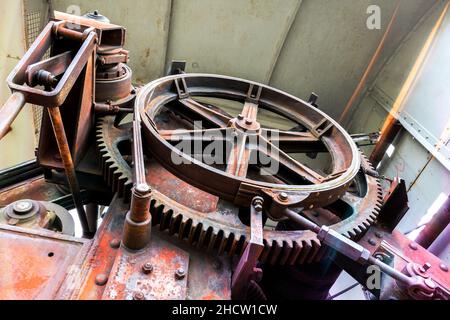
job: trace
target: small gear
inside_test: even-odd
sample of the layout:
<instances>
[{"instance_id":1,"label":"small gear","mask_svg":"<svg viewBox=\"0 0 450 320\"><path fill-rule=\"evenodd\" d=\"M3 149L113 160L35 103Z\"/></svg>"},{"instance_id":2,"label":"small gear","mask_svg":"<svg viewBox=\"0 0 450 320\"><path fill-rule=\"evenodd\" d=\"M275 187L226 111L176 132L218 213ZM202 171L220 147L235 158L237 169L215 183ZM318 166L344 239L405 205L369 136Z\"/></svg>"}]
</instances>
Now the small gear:
<instances>
[{"instance_id":1,"label":"small gear","mask_svg":"<svg viewBox=\"0 0 450 320\"><path fill-rule=\"evenodd\" d=\"M147 171L158 179L158 183L149 182L153 190L150 210L153 217L153 224L162 230L166 230L172 235L178 235L179 239L185 239L191 244L219 254L240 255L245 248L251 230L239 218L239 207L217 198L214 210L202 208L194 205L192 199L199 198L202 203L206 196L214 197L189 185L166 170L159 164L146 159ZM365 173L374 170L367 158L361 152L361 168L353 182L353 190L347 191L342 198L329 206L305 211L301 213L318 224L327 224L333 229L352 239L360 237L375 220L382 205L382 193L379 180ZM97 131L97 140L104 178L113 191L129 200L132 184L132 172L126 158L130 153L131 137L130 124L114 126L114 116L107 116L98 120ZM319 261L329 250L322 246L314 233L308 230L276 230L264 229L264 248L260 260L269 264L292 265ZM182 203L179 190L189 190L189 203Z\"/></svg>"}]
</instances>

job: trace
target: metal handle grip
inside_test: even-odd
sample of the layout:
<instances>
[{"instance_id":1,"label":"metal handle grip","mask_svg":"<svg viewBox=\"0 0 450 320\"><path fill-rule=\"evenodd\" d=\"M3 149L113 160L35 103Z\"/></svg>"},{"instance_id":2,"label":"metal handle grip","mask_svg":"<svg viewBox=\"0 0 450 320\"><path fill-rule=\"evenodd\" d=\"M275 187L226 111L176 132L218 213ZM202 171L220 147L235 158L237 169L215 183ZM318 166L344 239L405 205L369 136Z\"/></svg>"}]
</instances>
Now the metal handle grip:
<instances>
[{"instance_id":1,"label":"metal handle grip","mask_svg":"<svg viewBox=\"0 0 450 320\"><path fill-rule=\"evenodd\" d=\"M4 105L0 109L0 140L7 134L9 130L11 125L25 104L25 96L20 92L14 92L8 99Z\"/></svg>"}]
</instances>

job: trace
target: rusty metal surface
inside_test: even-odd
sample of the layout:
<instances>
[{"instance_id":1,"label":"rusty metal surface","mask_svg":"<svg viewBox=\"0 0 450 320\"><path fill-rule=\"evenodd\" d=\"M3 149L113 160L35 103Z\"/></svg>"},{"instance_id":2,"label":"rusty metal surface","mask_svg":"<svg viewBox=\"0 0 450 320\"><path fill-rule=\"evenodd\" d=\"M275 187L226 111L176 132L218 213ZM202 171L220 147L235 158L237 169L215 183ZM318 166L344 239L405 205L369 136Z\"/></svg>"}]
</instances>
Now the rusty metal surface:
<instances>
[{"instance_id":1,"label":"rusty metal surface","mask_svg":"<svg viewBox=\"0 0 450 320\"><path fill-rule=\"evenodd\" d=\"M0 190L0 207L8 205L16 200L26 198L30 198L34 200L45 201L51 201L61 197L65 195L53 184L46 182L43 176L39 176L19 183L7 188Z\"/></svg>"},{"instance_id":2,"label":"rusty metal surface","mask_svg":"<svg viewBox=\"0 0 450 320\"><path fill-rule=\"evenodd\" d=\"M241 254L245 248L250 233L248 227L238 218L239 208L191 185L172 174L153 158L149 157L146 162L147 181L153 189L151 209L154 225L158 225L161 230L167 230L171 234L209 252L226 253L231 256ZM365 157L361 156L362 169L358 174L351 188L365 190L358 193L347 192L342 198L336 208L305 210L305 214L316 223L330 225L336 230L355 240L375 219L381 204L381 191L378 179L363 173L374 169ZM114 116L107 116L99 120L97 127L97 141L105 178L112 189L122 195L129 193L132 175L126 157L119 146L130 139L129 125L114 126ZM321 258L325 251L320 249L320 243L311 231L290 229L285 231L279 230L264 230L264 251L259 259L274 264L299 264L311 262ZM350 210L351 214L342 215L342 202Z\"/></svg>"},{"instance_id":3,"label":"rusty metal surface","mask_svg":"<svg viewBox=\"0 0 450 320\"><path fill-rule=\"evenodd\" d=\"M16 227L0 225L0 268L2 271L0 274L0 299L53 299L64 280L67 272L73 263L75 263L83 252L83 246L86 242L82 240L66 236L56 234L52 232L24 229Z\"/></svg>"},{"instance_id":4,"label":"rusty metal surface","mask_svg":"<svg viewBox=\"0 0 450 320\"><path fill-rule=\"evenodd\" d=\"M376 256L380 254L387 253L393 256L392 265L396 270L404 270L408 264L412 263L421 266L431 264L424 275L431 278L437 283L448 290L450 290L450 274L447 266L444 261L430 253L425 249L396 230L392 231L381 227L377 225L371 228L359 242L363 246L370 251L372 255ZM393 279L387 278L383 284L387 288L382 299L389 299L391 296L402 299L411 299L405 295L404 290L398 286Z\"/></svg>"},{"instance_id":5,"label":"rusty metal surface","mask_svg":"<svg viewBox=\"0 0 450 320\"><path fill-rule=\"evenodd\" d=\"M280 191L286 191L290 195L301 193L307 194L299 204L288 198L284 205L313 207L322 206L332 203L344 193L359 169L360 163L357 149L350 137L338 124L326 115L301 100L270 87L245 80L217 75L195 74L181 74L158 79L141 89L136 99L136 107L139 111L143 124L144 141L152 155L171 172L198 187L231 202L248 206L253 196L262 195L261 191L270 189L275 201ZM177 112L187 108L189 112L196 114L212 126L200 131L203 139L211 141L211 130L217 133L215 137L228 137L234 134L238 137L237 142L232 142L235 151L230 154L248 155L243 158L232 157L227 162L228 166L241 159L248 167L251 150L263 154L285 167L293 175L307 181L300 183L270 183L248 177L244 168L234 170L235 174L212 167L177 149L160 132L155 119L164 106L176 101L180 103L172 108ZM256 112L258 105L281 115L306 127L313 137L322 140L332 157L331 173L323 177L277 148L270 140L271 135L264 138L264 130L272 131L270 127L260 131L260 126L256 119ZM231 118L218 111L214 110L192 100L191 96L199 96L218 97L245 102L242 113L236 118ZM266 143L246 143L246 139L255 136ZM174 165L171 157L175 154L184 160ZM195 135L194 130L189 130L184 140ZM299 132L285 132L294 135ZM303 136L297 138L302 142Z\"/></svg>"},{"instance_id":6,"label":"rusty metal surface","mask_svg":"<svg viewBox=\"0 0 450 320\"><path fill-rule=\"evenodd\" d=\"M105 291L103 295L103 299L122 300L133 300L138 292L143 294L143 299L152 300L186 299L187 291L187 275L177 278L176 274L177 270L183 270L186 274L189 269L189 254L183 250L167 242L160 240L155 234L152 239L149 247L141 252L133 253L121 248L116 257ZM147 274L142 271L142 266L146 263L152 264L153 269L152 273Z\"/></svg>"},{"instance_id":7,"label":"rusty metal surface","mask_svg":"<svg viewBox=\"0 0 450 320\"><path fill-rule=\"evenodd\" d=\"M105 286L96 284L96 278L101 275L108 277L110 273L120 246L120 240L122 236L123 225L128 206L124 204L122 200L115 196L104 218L101 225L98 230L86 258L80 267L80 271L74 275L72 279L68 279L62 291L66 298L85 300L96 300L101 299ZM76 283L75 287L72 283Z\"/></svg>"},{"instance_id":8,"label":"rusty metal surface","mask_svg":"<svg viewBox=\"0 0 450 320\"><path fill-rule=\"evenodd\" d=\"M25 98L23 94L19 92L16 92L8 98L7 102L0 108L0 139L4 137L11 129L10 126L17 116L25 104Z\"/></svg>"}]
</instances>

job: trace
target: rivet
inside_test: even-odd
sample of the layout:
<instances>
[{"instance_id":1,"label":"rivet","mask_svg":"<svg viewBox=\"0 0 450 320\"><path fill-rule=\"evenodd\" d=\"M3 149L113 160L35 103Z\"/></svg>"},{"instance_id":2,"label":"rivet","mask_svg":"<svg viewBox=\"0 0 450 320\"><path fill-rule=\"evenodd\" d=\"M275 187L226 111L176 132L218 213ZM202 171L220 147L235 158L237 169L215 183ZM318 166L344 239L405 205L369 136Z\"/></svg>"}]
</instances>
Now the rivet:
<instances>
[{"instance_id":1,"label":"rivet","mask_svg":"<svg viewBox=\"0 0 450 320\"><path fill-rule=\"evenodd\" d=\"M143 293L139 291L135 292L133 294L133 300L145 300L145 297Z\"/></svg>"},{"instance_id":2,"label":"rivet","mask_svg":"<svg viewBox=\"0 0 450 320\"><path fill-rule=\"evenodd\" d=\"M379 232L377 232L376 231L375 236L380 239L383 238L383 234Z\"/></svg>"},{"instance_id":3,"label":"rivet","mask_svg":"<svg viewBox=\"0 0 450 320\"><path fill-rule=\"evenodd\" d=\"M369 244L373 246L374 246L378 243L373 239L371 237L368 241Z\"/></svg>"},{"instance_id":4,"label":"rivet","mask_svg":"<svg viewBox=\"0 0 450 320\"><path fill-rule=\"evenodd\" d=\"M116 249L120 247L121 241L120 239L114 238L116 239L112 239L110 242L110 247Z\"/></svg>"},{"instance_id":5,"label":"rivet","mask_svg":"<svg viewBox=\"0 0 450 320\"><path fill-rule=\"evenodd\" d=\"M280 193L278 196L279 200L283 201L287 201L288 199L288 194L284 192Z\"/></svg>"},{"instance_id":6,"label":"rivet","mask_svg":"<svg viewBox=\"0 0 450 320\"><path fill-rule=\"evenodd\" d=\"M95 279L95 281L96 285L101 286L105 285L107 283L108 279L108 277L104 274L98 274Z\"/></svg>"},{"instance_id":7,"label":"rivet","mask_svg":"<svg viewBox=\"0 0 450 320\"><path fill-rule=\"evenodd\" d=\"M417 244L413 242L412 241L409 245L409 247L413 250L417 250L418 248Z\"/></svg>"},{"instance_id":8,"label":"rivet","mask_svg":"<svg viewBox=\"0 0 450 320\"><path fill-rule=\"evenodd\" d=\"M442 263L441 262L440 266L439 266L442 271L447 272L448 272L448 266Z\"/></svg>"}]
</instances>

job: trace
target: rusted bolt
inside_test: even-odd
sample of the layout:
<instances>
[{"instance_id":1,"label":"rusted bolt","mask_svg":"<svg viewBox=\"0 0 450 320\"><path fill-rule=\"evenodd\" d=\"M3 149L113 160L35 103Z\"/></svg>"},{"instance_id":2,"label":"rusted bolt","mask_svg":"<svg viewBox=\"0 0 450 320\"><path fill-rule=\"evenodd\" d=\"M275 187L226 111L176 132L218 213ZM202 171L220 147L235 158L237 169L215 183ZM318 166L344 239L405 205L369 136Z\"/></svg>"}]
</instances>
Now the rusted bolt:
<instances>
[{"instance_id":1,"label":"rusted bolt","mask_svg":"<svg viewBox=\"0 0 450 320\"><path fill-rule=\"evenodd\" d=\"M177 280L181 280L185 277L186 273L184 269L185 268L178 268L175 273L175 276Z\"/></svg>"},{"instance_id":2,"label":"rusted bolt","mask_svg":"<svg viewBox=\"0 0 450 320\"><path fill-rule=\"evenodd\" d=\"M121 243L120 239L114 238L116 239L112 239L110 242L110 247L115 249L119 248Z\"/></svg>"},{"instance_id":3,"label":"rusted bolt","mask_svg":"<svg viewBox=\"0 0 450 320\"><path fill-rule=\"evenodd\" d=\"M153 270L153 265L149 262L147 262L142 265L142 272L145 274L150 274Z\"/></svg>"},{"instance_id":4,"label":"rusted bolt","mask_svg":"<svg viewBox=\"0 0 450 320\"><path fill-rule=\"evenodd\" d=\"M278 196L279 200L283 201L287 201L288 199L288 194L284 192L280 193Z\"/></svg>"},{"instance_id":5,"label":"rusted bolt","mask_svg":"<svg viewBox=\"0 0 450 320\"><path fill-rule=\"evenodd\" d=\"M376 253L374 256L375 258L382 262L384 262L384 258L383 254L379 253Z\"/></svg>"},{"instance_id":6,"label":"rusted bolt","mask_svg":"<svg viewBox=\"0 0 450 320\"><path fill-rule=\"evenodd\" d=\"M431 264L427 262L428 263L425 263L422 267L421 265L420 270L423 274L424 273L431 268Z\"/></svg>"},{"instance_id":7,"label":"rusted bolt","mask_svg":"<svg viewBox=\"0 0 450 320\"><path fill-rule=\"evenodd\" d=\"M376 231L375 236L380 239L383 238L383 234L381 232L377 232Z\"/></svg>"},{"instance_id":8,"label":"rusted bolt","mask_svg":"<svg viewBox=\"0 0 450 320\"><path fill-rule=\"evenodd\" d=\"M144 196L150 193L151 191L151 187L144 183L140 184L138 184L135 188L136 193L140 194L138 195Z\"/></svg>"},{"instance_id":9,"label":"rusted bolt","mask_svg":"<svg viewBox=\"0 0 450 320\"><path fill-rule=\"evenodd\" d=\"M448 272L448 266L442 263L441 262L440 266L439 266L442 271L447 272Z\"/></svg>"},{"instance_id":10,"label":"rusted bolt","mask_svg":"<svg viewBox=\"0 0 450 320\"><path fill-rule=\"evenodd\" d=\"M98 274L95 279L95 281L96 285L101 286L105 285L107 283L108 279L108 277L104 274Z\"/></svg>"},{"instance_id":11,"label":"rusted bolt","mask_svg":"<svg viewBox=\"0 0 450 320\"><path fill-rule=\"evenodd\" d=\"M13 211L18 214L25 214L29 212L33 209L33 204L31 201L25 200L18 200L20 201L16 201L13 205Z\"/></svg>"},{"instance_id":12,"label":"rusted bolt","mask_svg":"<svg viewBox=\"0 0 450 320\"><path fill-rule=\"evenodd\" d=\"M411 242L409 245L409 247L413 250L417 250L418 248L417 244L415 242Z\"/></svg>"},{"instance_id":13,"label":"rusted bolt","mask_svg":"<svg viewBox=\"0 0 450 320\"><path fill-rule=\"evenodd\" d=\"M145 300L145 296L142 292L138 291L137 291L133 293L133 300Z\"/></svg>"},{"instance_id":14,"label":"rusted bolt","mask_svg":"<svg viewBox=\"0 0 450 320\"><path fill-rule=\"evenodd\" d=\"M255 210L259 212L262 211L263 207L262 208L263 202L263 198L259 197L255 197L252 202L253 207L254 205Z\"/></svg>"},{"instance_id":15,"label":"rusted bolt","mask_svg":"<svg viewBox=\"0 0 450 320\"><path fill-rule=\"evenodd\" d=\"M373 239L371 237L368 241L369 244L373 246L374 246L378 243Z\"/></svg>"}]
</instances>

